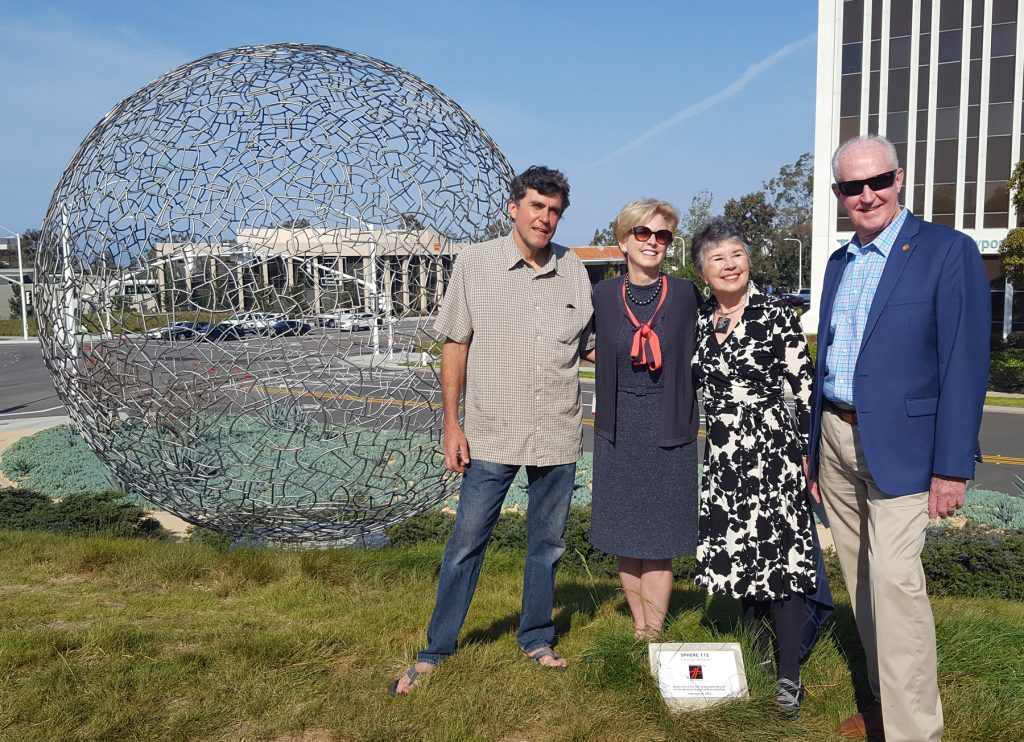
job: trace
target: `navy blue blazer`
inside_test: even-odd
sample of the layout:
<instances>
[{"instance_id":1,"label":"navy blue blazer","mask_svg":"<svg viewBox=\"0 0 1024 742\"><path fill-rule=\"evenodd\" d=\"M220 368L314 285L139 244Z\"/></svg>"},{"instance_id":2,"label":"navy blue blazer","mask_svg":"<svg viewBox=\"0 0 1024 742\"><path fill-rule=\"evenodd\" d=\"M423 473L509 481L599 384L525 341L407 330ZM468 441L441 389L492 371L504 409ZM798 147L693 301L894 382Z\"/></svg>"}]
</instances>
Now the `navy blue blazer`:
<instances>
[{"instance_id":1,"label":"navy blue blazer","mask_svg":"<svg viewBox=\"0 0 1024 742\"><path fill-rule=\"evenodd\" d=\"M860 435L868 468L880 491L895 497L929 490L932 474L972 479L980 453L978 438L988 377L991 310L989 282L975 241L955 230L908 215L888 257L873 298L855 368L853 388ZM834 252L827 262L821 299L809 450L812 477L817 473L826 359L829 344L832 307L848 259L845 245Z\"/></svg>"}]
</instances>

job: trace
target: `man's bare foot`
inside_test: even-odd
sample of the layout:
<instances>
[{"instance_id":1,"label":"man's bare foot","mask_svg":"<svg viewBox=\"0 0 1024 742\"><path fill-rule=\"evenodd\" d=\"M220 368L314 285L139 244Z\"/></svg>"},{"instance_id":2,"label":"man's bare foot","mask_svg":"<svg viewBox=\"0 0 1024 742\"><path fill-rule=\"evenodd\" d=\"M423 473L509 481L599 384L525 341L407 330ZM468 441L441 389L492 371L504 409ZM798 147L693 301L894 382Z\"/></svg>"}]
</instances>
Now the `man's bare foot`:
<instances>
[{"instance_id":1,"label":"man's bare foot","mask_svg":"<svg viewBox=\"0 0 1024 742\"><path fill-rule=\"evenodd\" d=\"M567 660L556 652L549 646L536 647L532 652L524 652L525 656L531 660L544 667L560 671L565 669L567 665Z\"/></svg>"},{"instance_id":2,"label":"man's bare foot","mask_svg":"<svg viewBox=\"0 0 1024 742\"><path fill-rule=\"evenodd\" d=\"M405 695L410 694L415 687L420 683L422 679L434 669L435 665L424 662L418 662L404 672L390 684L388 690L391 695Z\"/></svg>"}]
</instances>

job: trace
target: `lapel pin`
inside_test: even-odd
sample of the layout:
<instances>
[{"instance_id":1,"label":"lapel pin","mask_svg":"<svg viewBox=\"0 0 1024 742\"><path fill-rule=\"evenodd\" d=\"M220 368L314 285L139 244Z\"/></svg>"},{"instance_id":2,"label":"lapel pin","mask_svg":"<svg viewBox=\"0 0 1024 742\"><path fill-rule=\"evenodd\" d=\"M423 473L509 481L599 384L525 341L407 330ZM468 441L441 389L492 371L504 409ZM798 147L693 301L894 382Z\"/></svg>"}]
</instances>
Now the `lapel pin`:
<instances>
[{"instance_id":1,"label":"lapel pin","mask_svg":"<svg viewBox=\"0 0 1024 742\"><path fill-rule=\"evenodd\" d=\"M910 247L909 244L904 244L902 247L902 251L906 252L909 251Z\"/></svg>"}]
</instances>

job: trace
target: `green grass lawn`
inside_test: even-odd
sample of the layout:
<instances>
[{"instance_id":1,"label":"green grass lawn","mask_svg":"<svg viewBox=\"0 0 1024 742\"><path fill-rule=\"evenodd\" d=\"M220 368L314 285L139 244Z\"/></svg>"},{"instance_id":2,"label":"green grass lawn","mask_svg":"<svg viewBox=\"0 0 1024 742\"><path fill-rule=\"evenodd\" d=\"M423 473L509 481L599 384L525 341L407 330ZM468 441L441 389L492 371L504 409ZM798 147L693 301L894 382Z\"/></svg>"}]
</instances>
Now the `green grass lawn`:
<instances>
[{"instance_id":1,"label":"green grass lawn","mask_svg":"<svg viewBox=\"0 0 1024 742\"><path fill-rule=\"evenodd\" d=\"M1012 407L1024 407L1024 397L1009 397L1001 396L991 393L986 396L985 405Z\"/></svg>"},{"instance_id":2,"label":"green grass lawn","mask_svg":"<svg viewBox=\"0 0 1024 742\"><path fill-rule=\"evenodd\" d=\"M774 678L758 667L748 671L752 699L676 717L666 713L646 667L646 646L632 639L631 624L616 582L560 579L556 599L557 648L573 663L567 673L548 672L522 659L515 643L522 556L498 551L489 555L462 639L463 647L410 698L390 699L384 688L421 646L432 605L441 550L436 546L366 552L221 551L193 544L0 532L0 738L15 740L509 740L840 740L830 730L855 708L855 688L863 688L862 672L848 668L858 660L852 618L843 595L834 627L803 668L808 694L800 720L789 723L776 716L771 699ZM1010 601L935 599L947 741L1013 739L1024 723L1024 606ZM736 606L727 601L709 601L690 585L677 586L667 641L734 640Z\"/></svg>"}]
</instances>

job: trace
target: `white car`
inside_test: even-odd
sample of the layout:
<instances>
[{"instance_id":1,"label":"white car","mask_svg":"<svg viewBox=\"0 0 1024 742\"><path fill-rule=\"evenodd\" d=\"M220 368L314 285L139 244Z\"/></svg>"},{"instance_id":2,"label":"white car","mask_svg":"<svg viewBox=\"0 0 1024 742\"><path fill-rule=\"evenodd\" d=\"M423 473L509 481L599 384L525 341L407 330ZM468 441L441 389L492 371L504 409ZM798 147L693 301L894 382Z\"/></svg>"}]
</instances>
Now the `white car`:
<instances>
[{"instance_id":1,"label":"white car","mask_svg":"<svg viewBox=\"0 0 1024 742\"><path fill-rule=\"evenodd\" d=\"M270 333L275 323L286 318L284 314L259 312L249 312L224 321L227 324L234 325L238 325L245 331L256 334L265 334Z\"/></svg>"},{"instance_id":2,"label":"white car","mask_svg":"<svg viewBox=\"0 0 1024 742\"><path fill-rule=\"evenodd\" d=\"M374 315L371 313L329 313L316 316L316 321L317 325L322 327L335 328L343 330L352 331L369 329L372 324Z\"/></svg>"}]
</instances>

